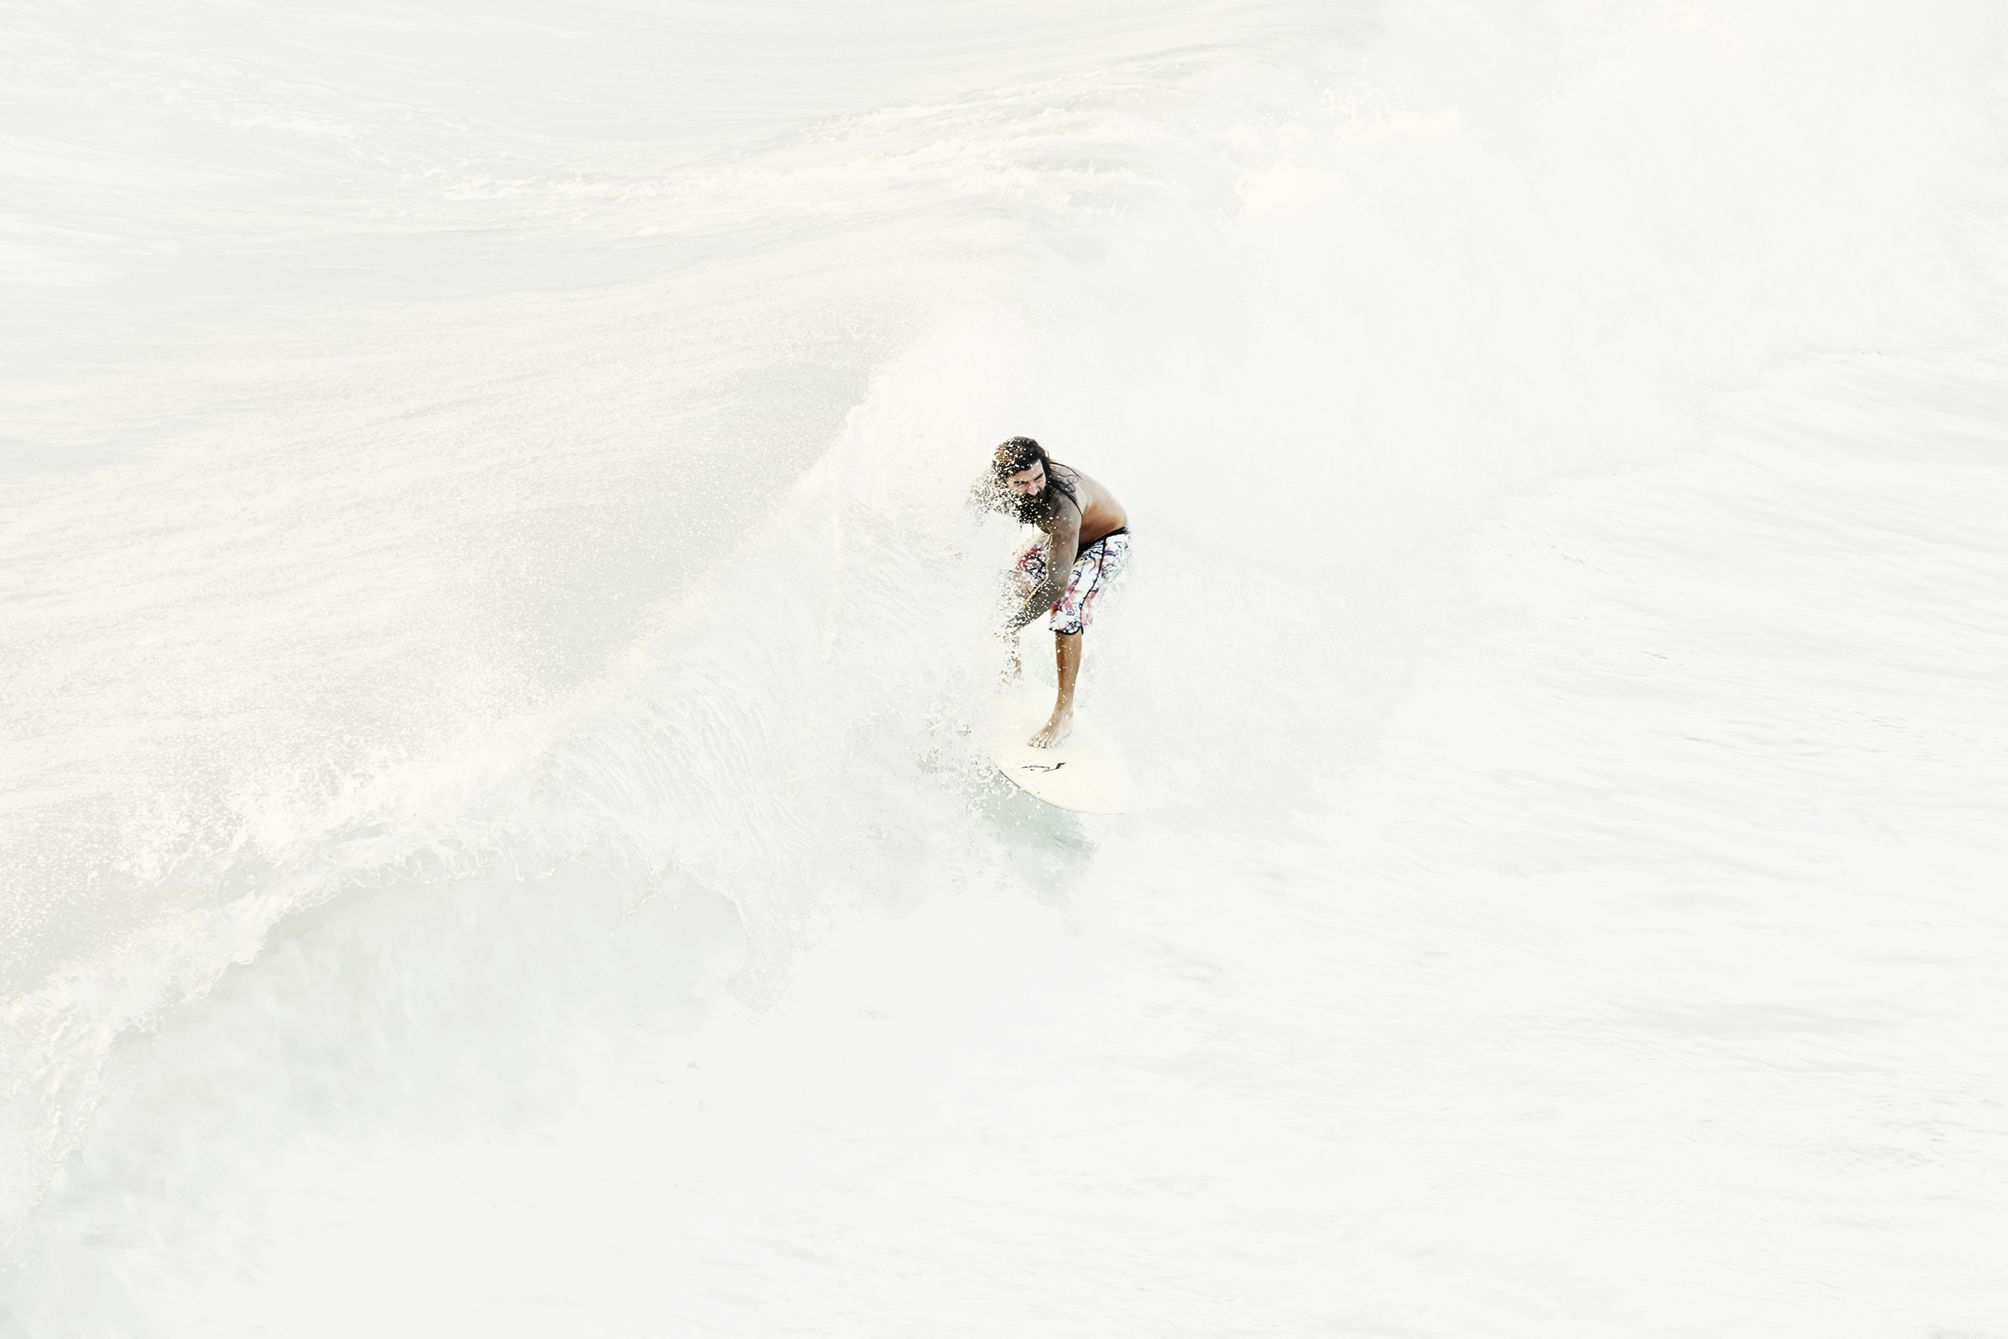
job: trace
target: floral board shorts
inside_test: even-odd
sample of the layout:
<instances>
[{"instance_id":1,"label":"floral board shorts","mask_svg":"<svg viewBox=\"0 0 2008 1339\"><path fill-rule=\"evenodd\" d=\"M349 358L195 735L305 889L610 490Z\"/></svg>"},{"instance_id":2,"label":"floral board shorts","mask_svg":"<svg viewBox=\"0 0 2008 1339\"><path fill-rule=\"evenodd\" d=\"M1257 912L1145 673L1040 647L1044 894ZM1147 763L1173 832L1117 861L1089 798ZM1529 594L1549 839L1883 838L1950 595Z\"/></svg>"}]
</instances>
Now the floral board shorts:
<instances>
[{"instance_id":1,"label":"floral board shorts","mask_svg":"<svg viewBox=\"0 0 2008 1339\"><path fill-rule=\"evenodd\" d=\"M1050 628L1057 634L1079 634L1090 624L1100 595L1128 564L1131 538L1126 528L1100 538L1080 550L1061 598L1051 607ZM1020 552L1014 567L1027 593L1046 577L1048 559L1045 540L1041 539Z\"/></svg>"}]
</instances>

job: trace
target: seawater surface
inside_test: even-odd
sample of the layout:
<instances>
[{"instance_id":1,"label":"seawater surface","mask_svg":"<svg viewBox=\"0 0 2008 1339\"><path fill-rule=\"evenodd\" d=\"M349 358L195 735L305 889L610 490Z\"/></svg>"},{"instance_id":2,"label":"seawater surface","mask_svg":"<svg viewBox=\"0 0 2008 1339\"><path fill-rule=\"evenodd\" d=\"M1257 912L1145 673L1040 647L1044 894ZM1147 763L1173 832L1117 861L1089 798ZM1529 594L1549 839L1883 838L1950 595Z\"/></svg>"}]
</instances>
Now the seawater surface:
<instances>
[{"instance_id":1,"label":"seawater surface","mask_svg":"<svg viewBox=\"0 0 2008 1339\"><path fill-rule=\"evenodd\" d=\"M0 1332L39 1336L438 1333L1926 1336L2008 1333L2008 1295L1982 1246L2008 1229L2002 1054L2004 540L2001 25L1989 4L1330 4L243 6L178 3L22 11L0 65L0 1024ZM1146 781L1138 815L1087 822L1039 807L986 773L981 722L998 656L987 623L1011 528L960 506L992 442L1025 432L1110 483L1130 507L1139 557L1088 650L1084 705Z\"/></svg>"}]
</instances>

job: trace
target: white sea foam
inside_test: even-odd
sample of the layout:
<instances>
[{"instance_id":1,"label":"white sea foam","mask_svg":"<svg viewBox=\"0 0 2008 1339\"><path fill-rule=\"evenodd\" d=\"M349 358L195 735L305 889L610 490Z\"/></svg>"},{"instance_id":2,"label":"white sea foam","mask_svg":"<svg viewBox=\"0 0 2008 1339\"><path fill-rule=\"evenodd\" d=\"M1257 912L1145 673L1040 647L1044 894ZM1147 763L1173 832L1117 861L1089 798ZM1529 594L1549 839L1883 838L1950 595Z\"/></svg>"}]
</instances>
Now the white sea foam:
<instances>
[{"instance_id":1,"label":"white sea foam","mask_svg":"<svg viewBox=\"0 0 2008 1339\"><path fill-rule=\"evenodd\" d=\"M727 6L37 14L1 61L0 161L24 186L5 246L0 808L1 1324L34 1334L605 1333L1987 1333L2008 1311L1977 1250L2008 1204L1984 1052L1999 1049L1999 763L1979 741L2003 724L1998 361L1997 293L2000 38L1986 4L1533 5L1362 6ZM1085 700L1149 784L1144 815L1082 827L996 785L967 734L994 667L984 624L1007 528L958 507L989 442L1022 431L1113 484L1133 512L1138 563L1090 648Z\"/></svg>"}]
</instances>

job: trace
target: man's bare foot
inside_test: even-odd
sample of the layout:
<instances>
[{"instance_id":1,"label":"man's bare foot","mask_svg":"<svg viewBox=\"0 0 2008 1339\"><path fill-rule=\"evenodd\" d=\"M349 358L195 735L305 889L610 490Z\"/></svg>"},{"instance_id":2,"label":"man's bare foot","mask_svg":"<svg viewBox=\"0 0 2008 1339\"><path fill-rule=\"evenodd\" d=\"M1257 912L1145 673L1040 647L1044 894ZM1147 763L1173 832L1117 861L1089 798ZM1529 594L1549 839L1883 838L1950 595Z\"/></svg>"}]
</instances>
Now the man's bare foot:
<instances>
[{"instance_id":1,"label":"man's bare foot","mask_svg":"<svg viewBox=\"0 0 2008 1339\"><path fill-rule=\"evenodd\" d=\"M1032 748L1049 748L1065 739L1071 728L1071 712L1063 714L1057 713L1037 732L1027 742Z\"/></svg>"}]
</instances>

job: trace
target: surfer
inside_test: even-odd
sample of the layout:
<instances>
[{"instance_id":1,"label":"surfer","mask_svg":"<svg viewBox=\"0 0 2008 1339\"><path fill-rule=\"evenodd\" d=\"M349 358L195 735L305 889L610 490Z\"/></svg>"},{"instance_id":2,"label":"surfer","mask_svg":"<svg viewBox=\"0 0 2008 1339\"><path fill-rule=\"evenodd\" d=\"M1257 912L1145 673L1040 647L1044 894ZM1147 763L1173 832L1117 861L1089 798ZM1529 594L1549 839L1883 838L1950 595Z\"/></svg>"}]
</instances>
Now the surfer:
<instances>
[{"instance_id":1,"label":"surfer","mask_svg":"<svg viewBox=\"0 0 2008 1339\"><path fill-rule=\"evenodd\" d=\"M1103 484L1070 467L1051 460L1036 440L1015 436L996 448L987 485L991 508L1007 512L1044 533L1019 553L1013 567L1014 591L1018 604L1008 623L1013 673L1019 670L1014 640L1021 629L1042 614L1048 614L1055 641L1058 694L1050 718L1027 742L1036 747L1051 747L1065 737L1071 727L1084 635L1102 593L1128 563L1129 541L1126 511Z\"/></svg>"}]
</instances>

